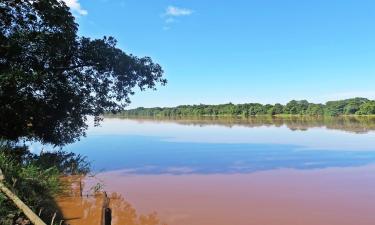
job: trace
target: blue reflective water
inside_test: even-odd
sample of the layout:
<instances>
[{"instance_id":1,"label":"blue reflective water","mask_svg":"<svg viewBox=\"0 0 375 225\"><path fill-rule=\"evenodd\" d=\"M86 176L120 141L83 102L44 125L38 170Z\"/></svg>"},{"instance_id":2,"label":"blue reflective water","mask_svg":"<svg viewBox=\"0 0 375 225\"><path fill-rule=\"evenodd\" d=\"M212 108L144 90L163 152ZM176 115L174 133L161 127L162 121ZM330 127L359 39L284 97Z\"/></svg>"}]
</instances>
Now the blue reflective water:
<instances>
[{"instance_id":1,"label":"blue reflective water","mask_svg":"<svg viewBox=\"0 0 375 225\"><path fill-rule=\"evenodd\" d=\"M357 132L358 129L352 131L353 124L347 124L348 129L333 129L321 124L304 124L297 129L292 129L286 124L259 123L255 126L249 121L237 124L230 124L214 121L209 122L196 120L192 123L171 120L167 121L139 120L106 118L100 127L90 127L87 137L76 143L66 147L64 149L85 155L91 161L95 171L125 170L127 173L144 174L214 174L247 173L284 168L303 170L333 167L354 167L375 164L375 133L371 130L364 132Z\"/></svg>"}]
</instances>

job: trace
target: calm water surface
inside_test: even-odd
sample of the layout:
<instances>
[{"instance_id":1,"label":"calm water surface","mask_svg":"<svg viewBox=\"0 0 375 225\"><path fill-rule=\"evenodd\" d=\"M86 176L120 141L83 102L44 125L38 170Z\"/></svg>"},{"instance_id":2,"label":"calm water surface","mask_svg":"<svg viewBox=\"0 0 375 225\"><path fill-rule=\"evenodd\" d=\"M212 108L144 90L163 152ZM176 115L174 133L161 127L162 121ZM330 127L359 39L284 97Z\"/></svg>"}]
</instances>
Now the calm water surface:
<instances>
[{"instance_id":1,"label":"calm water surface","mask_svg":"<svg viewBox=\"0 0 375 225\"><path fill-rule=\"evenodd\" d=\"M65 148L68 150L86 155L92 162L98 178L105 184L105 189L114 195L113 202L114 224L135 224L154 225L158 224L181 225L364 225L375 225L375 120L370 118L357 119L353 118L339 119L289 119L253 118L245 120L229 119L170 119L166 120L105 118L100 127L91 127L86 138ZM138 215L148 215L139 220Z\"/></svg>"}]
</instances>

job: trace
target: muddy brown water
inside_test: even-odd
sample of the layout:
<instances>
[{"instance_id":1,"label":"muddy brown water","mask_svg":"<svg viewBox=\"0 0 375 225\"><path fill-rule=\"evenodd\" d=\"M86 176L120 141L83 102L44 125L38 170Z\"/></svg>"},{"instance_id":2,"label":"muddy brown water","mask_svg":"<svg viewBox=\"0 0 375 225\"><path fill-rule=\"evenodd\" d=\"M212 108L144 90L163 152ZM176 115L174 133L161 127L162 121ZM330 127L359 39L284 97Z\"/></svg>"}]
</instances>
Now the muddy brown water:
<instances>
[{"instance_id":1,"label":"muddy brown water","mask_svg":"<svg viewBox=\"0 0 375 225\"><path fill-rule=\"evenodd\" d=\"M329 126L320 121L306 129L300 130L290 129L290 125L259 122L247 125L224 125L210 121L189 123L178 121L169 121L106 119L101 128L91 128L87 138L68 149L88 156L98 173L94 179L84 179L84 193L89 193L91 188L98 182L102 183L110 198L114 225L283 225L375 225L375 134L372 130L373 124L346 121L336 125L331 120ZM100 224L102 203L103 199L101 195L85 197L66 197L57 199L67 220L70 225ZM355 131L349 130L355 126Z\"/></svg>"},{"instance_id":2,"label":"muddy brown water","mask_svg":"<svg viewBox=\"0 0 375 225\"><path fill-rule=\"evenodd\" d=\"M346 170L332 169L308 171L284 170L261 172L252 174L212 175L185 175L181 176L169 175L158 176L150 175L144 176L124 175L121 171L105 173L98 175L106 184L110 192L111 206L113 213L113 225L125 224L134 225L140 224L149 225L167 224L174 225L200 225L205 224L226 225L230 224L245 225L257 224L278 225L282 224L297 225L314 225L318 224L337 225L373 225L375 220L375 166ZM97 197L84 198L74 197L60 199L59 203L68 219L70 225L99 224L101 216L102 198L99 194Z\"/></svg>"}]
</instances>

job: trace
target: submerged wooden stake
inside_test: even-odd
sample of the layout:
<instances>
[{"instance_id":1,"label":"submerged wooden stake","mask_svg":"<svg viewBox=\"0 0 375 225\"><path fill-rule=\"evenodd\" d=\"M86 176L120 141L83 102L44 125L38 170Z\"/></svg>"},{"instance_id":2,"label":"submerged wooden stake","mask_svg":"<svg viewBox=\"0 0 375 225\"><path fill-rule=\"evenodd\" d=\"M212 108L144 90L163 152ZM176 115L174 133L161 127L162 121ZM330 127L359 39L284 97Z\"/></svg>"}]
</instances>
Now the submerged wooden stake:
<instances>
[{"instance_id":1,"label":"submerged wooden stake","mask_svg":"<svg viewBox=\"0 0 375 225\"><path fill-rule=\"evenodd\" d=\"M79 183L80 195L81 199L82 197L82 193L83 189L82 191L83 187L82 189L82 182L80 177L79 179Z\"/></svg>"},{"instance_id":2,"label":"submerged wooden stake","mask_svg":"<svg viewBox=\"0 0 375 225\"><path fill-rule=\"evenodd\" d=\"M111 225L112 217L112 211L109 207L109 203L110 199L108 197L106 192L102 193L104 194L103 204L102 211L102 225Z\"/></svg>"}]
</instances>

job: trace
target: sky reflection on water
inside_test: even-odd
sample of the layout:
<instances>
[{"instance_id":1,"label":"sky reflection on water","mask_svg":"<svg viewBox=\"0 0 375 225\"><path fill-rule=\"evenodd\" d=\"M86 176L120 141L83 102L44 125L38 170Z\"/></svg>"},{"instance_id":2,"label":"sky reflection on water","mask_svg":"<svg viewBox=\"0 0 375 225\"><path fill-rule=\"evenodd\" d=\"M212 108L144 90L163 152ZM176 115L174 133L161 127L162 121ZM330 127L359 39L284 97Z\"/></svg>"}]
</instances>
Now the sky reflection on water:
<instances>
[{"instance_id":1,"label":"sky reflection on water","mask_svg":"<svg viewBox=\"0 0 375 225\"><path fill-rule=\"evenodd\" d=\"M375 163L375 132L362 133L328 129L320 126L310 128L306 130L292 130L285 125L259 124L246 126L238 124L227 126L220 124L195 121L194 125L177 121L162 121L115 119L106 118L100 127L90 128L87 137L76 143L65 147L68 150L85 155L93 162L93 166L96 171L124 170L125 173L143 174L214 174L249 173L261 171L285 168L297 169L301 170L334 167L354 167L367 165Z\"/></svg>"}]
</instances>

